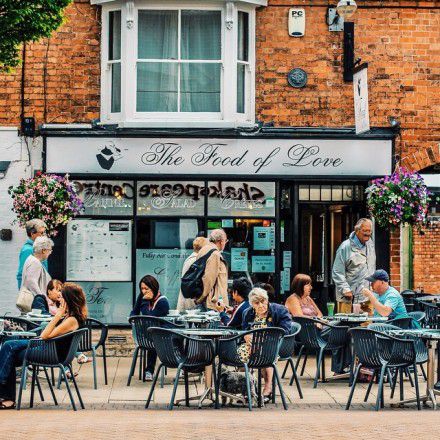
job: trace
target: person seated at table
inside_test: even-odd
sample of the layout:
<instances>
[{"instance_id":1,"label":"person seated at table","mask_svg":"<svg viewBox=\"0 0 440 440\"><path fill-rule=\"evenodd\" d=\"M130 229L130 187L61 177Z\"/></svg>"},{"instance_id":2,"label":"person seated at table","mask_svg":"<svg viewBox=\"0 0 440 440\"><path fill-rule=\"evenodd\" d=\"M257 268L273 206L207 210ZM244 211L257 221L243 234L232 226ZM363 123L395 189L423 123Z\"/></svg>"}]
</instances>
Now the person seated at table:
<instances>
[{"instance_id":1,"label":"person seated at table","mask_svg":"<svg viewBox=\"0 0 440 440\"><path fill-rule=\"evenodd\" d=\"M159 287L159 283L156 278L150 275L146 275L140 280L139 287L140 292L136 301L134 308L130 314L130 316L134 316L143 315L157 317L166 317L170 309L168 299L160 293ZM144 377L146 381L152 381L157 357L155 350L148 350L147 355L147 364Z\"/></svg>"},{"instance_id":2,"label":"person seated at table","mask_svg":"<svg viewBox=\"0 0 440 440\"><path fill-rule=\"evenodd\" d=\"M388 317L388 319L404 318L409 317L404 303L403 298L397 290L389 284L389 275L384 269L378 269L370 276L365 279L370 282L372 291L366 288L362 289L362 294L369 299L374 311L374 316L379 316Z\"/></svg>"},{"instance_id":3,"label":"person seated at table","mask_svg":"<svg viewBox=\"0 0 440 440\"><path fill-rule=\"evenodd\" d=\"M292 294L287 299L285 305L293 317L294 316L301 316L315 318L321 318L323 315L310 295L312 291L312 281L309 275L299 273L294 278L291 284L291 288Z\"/></svg>"},{"instance_id":4,"label":"person seated at table","mask_svg":"<svg viewBox=\"0 0 440 440\"><path fill-rule=\"evenodd\" d=\"M217 309L220 313L220 318L223 325L234 328L240 329L242 328L243 314L250 306L248 299L249 292L252 290L252 286L249 280L244 277L233 280L232 289L232 298L235 304L234 308L227 308L221 301L217 305Z\"/></svg>"},{"instance_id":5,"label":"person seated at table","mask_svg":"<svg viewBox=\"0 0 440 440\"><path fill-rule=\"evenodd\" d=\"M48 294L44 295L39 294L35 295L31 308L33 309L41 310L41 314L48 314L55 315L58 309L59 304L61 296L61 292L63 285L61 281L54 279L49 281L46 291Z\"/></svg>"},{"instance_id":6,"label":"person seated at table","mask_svg":"<svg viewBox=\"0 0 440 440\"><path fill-rule=\"evenodd\" d=\"M292 324L292 320L287 308L279 304L269 302L268 295L266 291L260 288L253 288L249 294L249 299L250 307L244 312L242 328L245 330L250 330L267 327L281 327L287 335L291 332ZM264 379L263 397L264 403L268 403L272 398L272 388L273 368L262 369L262 375ZM242 361L246 362L250 355L251 346L252 340L250 334L245 337L246 344L239 347L239 354Z\"/></svg>"},{"instance_id":7,"label":"person seated at table","mask_svg":"<svg viewBox=\"0 0 440 440\"><path fill-rule=\"evenodd\" d=\"M60 306L55 315L42 332L40 336L41 339L48 340L63 335L81 328L87 318L86 298L83 289L78 285L74 283L65 283L62 290L61 295ZM16 373L15 368L22 365L25 353L30 340L21 340L13 340L4 342L0 350L0 410L7 409L13 409L15 406L16 388ZM66 349L62 340L56 348L62 350Z\"/></svg>"}]
</instances>

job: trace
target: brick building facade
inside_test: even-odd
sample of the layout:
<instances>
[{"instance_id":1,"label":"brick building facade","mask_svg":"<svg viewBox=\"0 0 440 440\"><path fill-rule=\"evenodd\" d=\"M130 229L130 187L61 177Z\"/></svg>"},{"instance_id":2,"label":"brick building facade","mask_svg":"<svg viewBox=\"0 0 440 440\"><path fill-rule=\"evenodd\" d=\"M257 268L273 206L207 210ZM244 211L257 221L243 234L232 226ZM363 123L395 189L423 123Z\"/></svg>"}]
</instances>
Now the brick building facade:
<instances>
[{"instance_id":1,"label":"brick building facade","mask_svg":"<svg viewBox=\"0 0 440 440\"><path fill-rule=\"evenodd\" d=\"M392 116L400 120L401 130L395 141L396 160L403 166L417 171L440 163L440 2L434 1L358 1L359 9L352 19L355 23L355 55L369 64L369 98L371 127L389 127L388 117ZM341 32L330 32L326 22L327 0L269 0L268 5L257 9L255 32L255 120L268 124L273 123L275 127L309 127L348 128L354 125L352 84L343 82L343 41ZM26 46L23 68L0 76L0 127L19 127L21 115L33 116L38 124L69 124L88 123L101 117L101 6L92 5L86 0L77 0L66 9L66 23L50 38ZM414 234L413 286L423 285L426 291L440 291L440 266L438 262L440 231L437 223L422 236ZM15 248L4 252L6 244L1 242L0 282L12 287L10 261L15 261L23 234L14 237ZM303 38L292 38L287 33L288 11L292 6L304 8L306 13L306 30ZM6 179L0 181L3 196L7 186L15 183L20 175L31 174L31 169L26 164L26 145L17 138L21 147L12 161L20 172L9 172ZM399 232L393 232L391 239L391 272L393 285L399 286L401 281L400 266L401 251ZM286 78L288 71L298 66L308 73L308 85L301 89L289 88ZM9 209L10 205L2 195L1 217L3 229L12 219ZM40 140L29 139L34 156L38 156ZM35 159L33 169L38 168L41 161Z\"/></svg>"}]
</instances>

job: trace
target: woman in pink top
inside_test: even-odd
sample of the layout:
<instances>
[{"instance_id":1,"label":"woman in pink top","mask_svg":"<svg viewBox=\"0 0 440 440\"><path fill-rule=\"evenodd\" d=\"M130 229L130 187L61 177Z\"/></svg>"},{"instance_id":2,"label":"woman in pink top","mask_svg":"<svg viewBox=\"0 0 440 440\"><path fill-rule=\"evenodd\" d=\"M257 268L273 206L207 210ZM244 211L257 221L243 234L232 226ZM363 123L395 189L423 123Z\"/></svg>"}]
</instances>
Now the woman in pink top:
<instances>
[{"instance_id":1,"label":"woman in pink top","mask_svg":"<svg viewBox=\"0 0 440 440\"><path fill-rule=\"evenodd\" d=\"M292 294L287 298L285 305L293 317L294 316L300 316L321 318L323 315L310 295L312 290L312 281L309 275L303 274L297 274L294 278L291 285Z\"/></svg>"}]
</instances>

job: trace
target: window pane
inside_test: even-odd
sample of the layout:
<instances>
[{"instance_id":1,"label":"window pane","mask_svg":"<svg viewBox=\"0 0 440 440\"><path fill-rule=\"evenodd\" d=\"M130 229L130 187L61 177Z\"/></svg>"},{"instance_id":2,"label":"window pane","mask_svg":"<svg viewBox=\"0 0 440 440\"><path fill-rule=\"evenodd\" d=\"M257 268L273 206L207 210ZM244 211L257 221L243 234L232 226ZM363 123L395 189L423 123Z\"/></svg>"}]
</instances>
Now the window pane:
<instances>
[{"instance_id":1,"label":"window pane","mask_svg":"<svg viewBox=\"0 0 440 440\"><path fill-rule=\"evenodd\" d=\"M353 199L353 187L351 186L344 186L343 189L343 199L344 201L348 201Z\"/></svg>"},{"instance_id":2,"label":"window pane","mask_svg":"<svg viewBox=\"0 0 440 440\"><path fill-rule=\"evenodd\" d=\"M307 185L300 185L299 188L299 200L302 201L307 201L310 199L309 190L309 186Z\"/></svg>"},{"instance_id":3,"label":"window pane","mask_svg":"<svg viewBox=\"0 0 440 440\"><path fill-rule=\"evenodd\" d=\"M321 188L321 201L331 201L331 186L329 185L322 185Z\"/></svg>"},{"instance_id":4,"label":"window pane","mask_svg":"<svg viewBox=\"0 0 440 440\"><path fill-rule=\"evenodd\" d=\"M111 65L111 113L117 113L121 111L121 63L116 63Z\"/></svg>"},{"instance_id":5,"label":"window pane","mask_svg":"<svg viewBox=\"0 0 440 440\"><path fill-rule=\"evenodd\" d=\"M181 65L181 112L220 112L220 74L221 64L211 63L190 63Z\"/></svg>"},{"instance_id":6,"label":"window pane","mask_svg":"<svg viewBox=\"0 0 440 440\"><path fill-rule=\"evenodd\" d=\"M248 61L249 43L249 14L241 11L239 11L238 14L238 60L244 61Z\"/></svg>"},{"instance_id":7,"label":"window pane","mask_svg":"<svg viewBox=\"0 0 440 440\"><path fill-rule=\"evenodd\" d=\"M237 112L240 113L245 113L245 77L246 71L245 73L246 66L242 64L238 64L237 67Z\"/></svg>"},{"instance_id":8,"label":"window pane","mask_svg":"<svg viewBox=\"0 0 440 440\"><path fill-rule=\"evenodd\" d=\"M184 10L181 14L181 58L193 60L217 60L221 59L221 11L206 11Z\"/></svg>"},{"instance_id":9,"label":"window pane","mask_svg":"<svg viewBox=\"0 0 440 440\"><path fill-rule=\"evenodd\" d=\"M342 201L342 186L340 185L333 185L332 188L332 201Z\"/></svg>"},{"instance_id":10,"label":"window pane","mask_svg":"<svg viewBox=\"0 0 440 440\"><path fill-rule=\"evenodd\" d=\"M121 57L121 11L111 11L109 14L109 60L119 60Z\"/></svg>"},{"instance_id":11,"label":"window pane","mask_svg":"<svg viewBox=\"0 0 440 440\"><path fill-rule=\"evenodd\" d=\"M137 68L137 111L142 112L177 112L177 83L178 67L177 63L159 63L138 63Z\"/></svg>"},{"instance_id":12,"label":"window pane","mask_svg":"<svg viewBox=\"0 0 440 440\"><path fill-rule=\"evenodd\" d=\"M310 185L310 200L313 201L318 201L321 199L320 190L320 186L318 185Z\"/></svg>"},{"instance_id":13,"label":"window pane","mask_svg":"<svg viewBox=\"0 0 440 440\"><path fill-rule=\"evenodd\" d=\"M138 37L138 59L177 59L178 55L178 11L162 11L144 10L139 12Z\"/></svg>"}]
</instances>

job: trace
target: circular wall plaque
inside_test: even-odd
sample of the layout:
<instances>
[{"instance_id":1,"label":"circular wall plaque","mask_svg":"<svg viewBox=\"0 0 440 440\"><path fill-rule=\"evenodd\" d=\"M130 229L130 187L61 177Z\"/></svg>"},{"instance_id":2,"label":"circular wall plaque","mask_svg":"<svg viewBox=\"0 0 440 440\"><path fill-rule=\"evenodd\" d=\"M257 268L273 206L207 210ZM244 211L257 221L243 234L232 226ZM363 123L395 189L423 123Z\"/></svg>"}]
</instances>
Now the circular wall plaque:
<instances>
[{"instance_id":1,"label":"circular wall plaque","mask_svg":"<svg viewBox=\"0 0 440 440\"><path fill-rule=\"evenodd\" d=\"M299 68L295 68L290 71L287 76L288 81L289 85L296 88L300 88L304 87L307 83L307 74L303 69Z\"/></svg>"}]
</instances>

